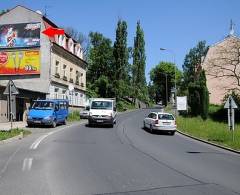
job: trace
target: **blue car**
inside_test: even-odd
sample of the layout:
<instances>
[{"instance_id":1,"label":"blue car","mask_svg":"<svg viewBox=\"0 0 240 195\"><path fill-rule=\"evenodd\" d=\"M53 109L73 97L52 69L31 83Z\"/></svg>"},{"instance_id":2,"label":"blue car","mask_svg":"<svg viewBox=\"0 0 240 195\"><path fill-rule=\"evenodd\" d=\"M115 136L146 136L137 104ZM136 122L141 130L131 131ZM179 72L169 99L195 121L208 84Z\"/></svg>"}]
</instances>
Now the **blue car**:
<instances>
[{"instance_id":1,"label":"blue car","mask_svg":"<svg viewBox=\"0 0 240 195\"><path fill-rule=\"evenodd\" d=\"M54 127L58 124L66 124L66 121L69 113L68 108L69 103L68 100L52 99L48 99L50 100L35 100L33 104L29 111L27 119L27 123L29 127L36 125L46 125Z\"/></svg>"}]
</instances>

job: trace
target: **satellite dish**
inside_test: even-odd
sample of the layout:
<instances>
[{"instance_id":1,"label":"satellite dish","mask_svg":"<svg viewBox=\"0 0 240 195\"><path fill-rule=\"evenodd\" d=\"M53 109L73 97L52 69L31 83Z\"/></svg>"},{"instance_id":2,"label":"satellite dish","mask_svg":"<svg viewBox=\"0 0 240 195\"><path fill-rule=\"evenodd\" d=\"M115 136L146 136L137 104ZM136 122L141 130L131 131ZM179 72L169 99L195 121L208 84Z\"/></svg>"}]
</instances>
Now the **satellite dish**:
<instances>
[{"instance_id":1,"label":"satellite dish","mask_svg":"<svg viewBox=\"0 0 240 195\"><path fill-rule=\"evenodd\" d=\"M74 90L74 86L71 84L69 84L68 89L69 91L73 91Z\"/></svg>"}]
</instances>

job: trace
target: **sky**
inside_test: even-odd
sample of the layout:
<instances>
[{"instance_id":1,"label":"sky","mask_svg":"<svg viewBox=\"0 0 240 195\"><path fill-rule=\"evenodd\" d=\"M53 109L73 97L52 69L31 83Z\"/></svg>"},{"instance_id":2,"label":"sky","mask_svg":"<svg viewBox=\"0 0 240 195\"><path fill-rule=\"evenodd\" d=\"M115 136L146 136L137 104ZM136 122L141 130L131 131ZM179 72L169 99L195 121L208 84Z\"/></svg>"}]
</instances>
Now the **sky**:
<instances>
[{"instance_id":1,"label":"sky","mask_svg":"<svg viewBox=\"0 0 240 195\"><path fill-rule=\"evenodd\" d=\"M99 32L111 39L114 43L116 26L119 19L125 20L128 25L128 46L133 46L133 42L136 30L136 24L139 20L144 32L145 38L146 62L146 77L149 82L149 71L153 68L161 61L166 61L173 62L175 57L177 67L181 70L185 56L191 48L195 47L198 42L202 40L206 41L207 45L211 45L224 39L229 33L231 18L235 26L235 35L240 35L240 0L66 0L0 0L0 10L5 9L10 9L18 5L22 5L34 10L39 10L46 14L49 19L59 26L70 26L87 35L91 32ZM161 52L160 48L166 48L167 50Z\"/></svg>"}]
</instances>

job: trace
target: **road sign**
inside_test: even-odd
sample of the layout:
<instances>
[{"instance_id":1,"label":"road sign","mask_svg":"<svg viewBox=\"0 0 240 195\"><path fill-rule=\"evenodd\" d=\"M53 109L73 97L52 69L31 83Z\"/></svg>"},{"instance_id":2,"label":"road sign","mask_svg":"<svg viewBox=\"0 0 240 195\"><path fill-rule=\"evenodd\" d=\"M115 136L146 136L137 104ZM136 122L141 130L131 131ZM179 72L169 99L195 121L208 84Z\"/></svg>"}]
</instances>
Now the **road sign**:
<instances>
[{"instance_id":1,"label":"road sign","mask_svg":"<svg viewBox=\"0 0 240 195\"><path fill-rule=\"evenodd\" d=\"M235 109L239 108L238 107L236 103L232 97L233 96L229 96L224 106L224 108L231 109L229 108Z\"/></svg>"},{"instance_id":2,"label":"road sign","mask_svg":"<svg viewBox=\"0 0 240 195\"><path fill-rule=\"evenodd\" d=\"M12 80L9 80L9 81L3 93L5 95L10 95L8 94L15 95L19 94L19 92L14 83Z\"/></svg>"},{"instance_id":3,"label":"road sign","mask_svg":"<svg viewBox=\"0 0 240 195\"><path fill-rule=\"evenodd\" d=\"M229 96L224 106L224 108L228 109L228 122L229 130L232 131L232 141L234 141L234 134L235 118L235 109L239 108L238 107L232 96Z\"/></svg>"}]
</instances>

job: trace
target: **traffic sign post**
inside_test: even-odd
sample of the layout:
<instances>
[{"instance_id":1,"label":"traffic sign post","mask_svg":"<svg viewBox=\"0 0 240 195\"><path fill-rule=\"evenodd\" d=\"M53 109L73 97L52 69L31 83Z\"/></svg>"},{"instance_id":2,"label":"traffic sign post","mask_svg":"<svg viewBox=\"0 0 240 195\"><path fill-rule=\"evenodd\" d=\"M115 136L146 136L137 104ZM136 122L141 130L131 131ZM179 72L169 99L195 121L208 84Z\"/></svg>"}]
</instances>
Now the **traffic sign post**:
<instances>
[{"instance_id":1,"label":"traffic sign post","mask_svg":"<svg viewBox=\"0 0 240 195\"><path fill-rule=\"evenodd\" d=\"M224 106L225 109L228 109L228 122L229 130L232 131L232 141L234 141L234 131L235 127L234 129L235 125L235 109L239 108L238 107L234 100L232 96L229 96Z\"/></svg>"},{"instance_id":2,"label":"traffic sign post","mask_svg":"<svg viewBox=\"0 0 240 195\"><path fill-rule=\"evenodd\" d=\"M16 95L20 93L19 92L14 83L12 80L9 80L9 81L3 93L4 95L8 95L9 101L9 114L11 125L11 131L12 129L13 116L12 107L12 95Z\"/></svg>"}]
</instances>

